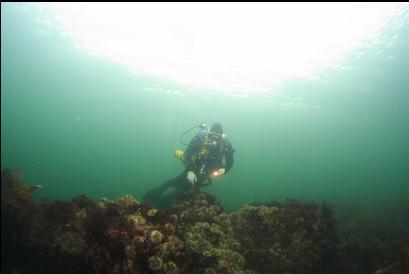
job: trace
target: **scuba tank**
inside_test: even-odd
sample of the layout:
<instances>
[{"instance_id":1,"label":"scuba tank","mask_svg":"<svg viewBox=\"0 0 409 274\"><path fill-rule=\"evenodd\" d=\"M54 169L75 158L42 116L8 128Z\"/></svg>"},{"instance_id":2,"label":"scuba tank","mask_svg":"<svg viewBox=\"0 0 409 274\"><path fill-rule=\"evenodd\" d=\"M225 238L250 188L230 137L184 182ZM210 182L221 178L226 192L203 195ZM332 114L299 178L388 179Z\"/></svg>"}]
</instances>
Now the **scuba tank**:
<instances>
[{"instance_id":1,"label":"scuba tank","mask_svg":"<svg viewBox=\"0 0 409 274\"><path fill-rule=\"evenodd\" d=\"M184 136L194 129L196 128L200 128L201 131L206 131L206 135L207 133L207 127L205 123L201 123L203 124L193 126L193 127L185 131L179 138L179 142L184 145L188 145L190 144L186 143L182 140ZM176 150L174 153L175 158L179 159L179 160L183 161L184 157L184 151L182 150Z\"/></svg>"},{"instance_id":2,"label":"scuba tank","mask_svg":"<svg viewBox=\"0 0 409 274\"><path fill-rule=\"evenodd\" d=\"M195 135L197 136L201 139L202 143L200 145L202 148L199 153L203 156L207 156L208 152L209 154L209 149L211 149L217 147L218 143L213 139L209 138L209 133L213 134L212 135L216 134L220 136L220 134L222 138L225 138L225 134L221 134L213 133L210 132L211 127L204 123L198 125L196 125L191 128L190 128L183 133L182 134L179 138L179 142L184 145L188 145L190 144L183 141L183 137L194 129L199 128L199 132ZM184 151L180 150L176 150L174 154L175 158L176 158L183 161L184 159Z\"/></svg>"},{"instance_id":3,"label":"scuba tank","mask_svg":"<svg viewBox=\"0 0 409 274\"><path fill-rule=\"evenodd\" d=\"M182 140L185 135L191 131L196 128L198 128L200 129L199 134L200 134L199 136L205 133L207 134L210 130L210 126L209 128L205 123L201 123L203 124L193 126L193 127L184 132L179 138L179 142L184 145L189 145L189 143L186 143Z\"/></svg>"}]
</instances>

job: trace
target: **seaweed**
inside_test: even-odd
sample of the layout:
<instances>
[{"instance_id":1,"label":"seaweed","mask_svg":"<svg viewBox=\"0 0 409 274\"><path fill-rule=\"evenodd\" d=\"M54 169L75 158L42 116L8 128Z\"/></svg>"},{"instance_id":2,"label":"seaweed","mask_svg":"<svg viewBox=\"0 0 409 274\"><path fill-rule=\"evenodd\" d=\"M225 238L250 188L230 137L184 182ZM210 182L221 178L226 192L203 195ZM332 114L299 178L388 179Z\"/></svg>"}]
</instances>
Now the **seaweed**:
<instances>
[{"instance_id":1,"label":"seaweed","mask_svg":"<svg viewBox=\"0 0 409 274\"><path fill-rule=\"evenodd\" d=\"M20 170L12 171L4 169L1 174L1 241L2 273L112 273L116 274L127 273L249 273L335 274L348 273L395 274L408 273L409 252L408 219L403 217L394 225L385 222L380 229L349 223L339 223L334 216L334 208L326 203L302 202L289 198L279 201L247 204L228 214L214 196L203 192L196 193L188 192L180 196L167 210L159 210L136 200L130 193L111 201L105 197L96 202L84 194L67 201L33 201L32 196L37 187L23 185Z\"/></svg>"}]
</instances>

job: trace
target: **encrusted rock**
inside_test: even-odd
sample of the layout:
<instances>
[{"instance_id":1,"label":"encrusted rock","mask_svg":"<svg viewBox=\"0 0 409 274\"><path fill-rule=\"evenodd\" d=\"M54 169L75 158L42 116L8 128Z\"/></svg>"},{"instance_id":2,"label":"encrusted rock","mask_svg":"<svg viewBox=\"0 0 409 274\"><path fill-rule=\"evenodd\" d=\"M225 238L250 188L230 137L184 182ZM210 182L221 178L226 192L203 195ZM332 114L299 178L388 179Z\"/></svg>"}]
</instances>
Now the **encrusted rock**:
<instances>
[{"instance_id":1,"label":"encrusted rock","mask_svg":"<svg viewBox=\"0 0 409 274\"><path fill-rule=\"evenodd\" d=\"M164 228L168 233L173 234L175 231L175 227L174 225L170 223L166 223L164 226Z\"/></svg>"},{"instance_id":2,"label":"encrusted rock","mask_svg":"<svg viewBox=\"0 0 409 274\"><path fill-rule=\"evenodd\" d=\"M97 204L97 207L101 209L106 209L108 205L111 201L108 199L104 197L103 196Z\"/></svg>"},{"instance_id":3,"label":"encrusted rock","mask_svg":"<svg viewBox=\"0 0 409 274\"><path fill-rule=\"evenodd\" d=\"M150 234L150 241L155 244L156 244L160 243L163 239L164 237L162 233L156 230L153 230Z\"/></svg>"},{"instance_id":4,"label":"encrusted rock","mask_svg":"<svg viewBox=\"0 0 409 274\"><path fill-rule=\"evenodd\" d=\"M152 217L157 215L158 211L157 209L153 208L149 210L148 209L147 216Z\"/></svg>"},{"instance_id":5,"label":"encrusted rock","mask_svg":"<svg viewBox=\"0 0 409 274\"><path fill-rule=\"evenodd\" d=\"M122 197L119 197L116 201L116 203L122 207L127 208L136 205L140 203L135 199L134 199L132 195L128 194L127 194Z\"/></svg>"},{"instance_id":6,"label":"encrusted rock","mask_svg":"<svg viewBox=\"0 0 409 274\"><path fill-rule=\"evenodd\" d=\"M82 208L75 212L75 216L80 219L85 219L87 217L87 213L85 208Z\"/></svg>"},{"instance_id":7,"label":"encrusted rock","mask_svg":"<svg viewBox=\"0 0 409 274\"><path fill-rule=\"evenodd\" d=\"M128 221L135 225L141 225L146 224L146 222L145 218L140 215L136 214L132 214L127 216Z\"/></svg>"},{"instance_id":8,"label":"encrusted rock","mask_svg":"<svg viewBox=\"0 0 409 274\"><path fill-rule=\"evenodd\" d=\"M175 263L170 261L170 262L165 263L163 267L163 271L167 274L178 274L179 272L179 270L176 264Z\"/></svg>"},{"instance_id":9,"label":"encrusted rock","mask_svg":"<svg viewBox=\"0 0 409 274\"><path fill-rule=\"evenodd\" d=\"M155 271L160 270L162 268L163 262L161 258L157 256L153 256L151 257L150 257L148 261L149 265L149 268Z\"/></svg>"}]
</instances>

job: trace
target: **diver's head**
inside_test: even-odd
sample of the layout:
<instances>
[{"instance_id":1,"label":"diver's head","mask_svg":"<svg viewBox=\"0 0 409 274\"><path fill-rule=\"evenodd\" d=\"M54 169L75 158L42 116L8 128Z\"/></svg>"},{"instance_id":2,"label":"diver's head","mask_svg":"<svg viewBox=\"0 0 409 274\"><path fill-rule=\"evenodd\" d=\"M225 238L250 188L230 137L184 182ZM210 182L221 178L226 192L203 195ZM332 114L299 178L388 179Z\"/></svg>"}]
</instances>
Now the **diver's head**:
<instances>
[{"instance_id":1,"label":"diver's head","mask_svg":"<svg viewBox=\"0 0 409 274\"><path fill-rule=\"evenodd\" d=\"M209 131L209 133L212 137L219 138L224 137L222 125L219 123L214 123L211 127Z\"/></svg>"}]
</instances>

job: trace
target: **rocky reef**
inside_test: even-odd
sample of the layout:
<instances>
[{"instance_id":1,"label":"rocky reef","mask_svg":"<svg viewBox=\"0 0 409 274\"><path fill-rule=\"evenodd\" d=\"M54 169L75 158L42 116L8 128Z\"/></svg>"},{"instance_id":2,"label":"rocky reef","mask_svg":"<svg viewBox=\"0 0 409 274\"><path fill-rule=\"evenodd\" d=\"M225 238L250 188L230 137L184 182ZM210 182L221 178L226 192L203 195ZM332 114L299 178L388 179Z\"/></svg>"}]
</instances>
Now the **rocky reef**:
<instances>
[{"instance_id":1,"label":"rocky reef","mask_svg":"<svg viewBox=\"0 0 409 274\"><path fill-rule=\"evenodd\" d=\"M304 203L289 199L279 202L246 204L236 211L227 213L214 197L205 193L187 193L179 198L170 209L159 211L148 204L140 203L132 195L126 195L115 200L105 198L95 201L83 195L67 201L33 201L32 194L38 187L24 185L18 171L3 170L1 174L1 273L110 273L114 274L129 273L135 274L148 273L174 274L179 273L274 273L278 274L331 273L357 273L351 265L351 261L357 253L361 258L371 255L363 247L368 240L360 236L363 242L340 239L337 224L330 206L324 203ZM404 239L398 243L388 246L389 255L367 267L360 273L395 274L408 273L409 251L408 239ZM379 242L378 251L382 251L383 244Z\"/></svg>"},{"instance_id":2,"label":"rocky reef","mask_svg":"<svg viewBox=\"0 0 409 274\"><path fill-rule=\"evenodd\" d=\"M335 222L331 210L326 204L320 205L313 203L301 203L287 198L284 202L280 203L245 205L239 210L231 214L230 219L235 235L240 236L240 240L246 260L246 265L259 273L334 273L333 269L336 260L337 244L337 236Z\"/></svg>"}]
</instances>

